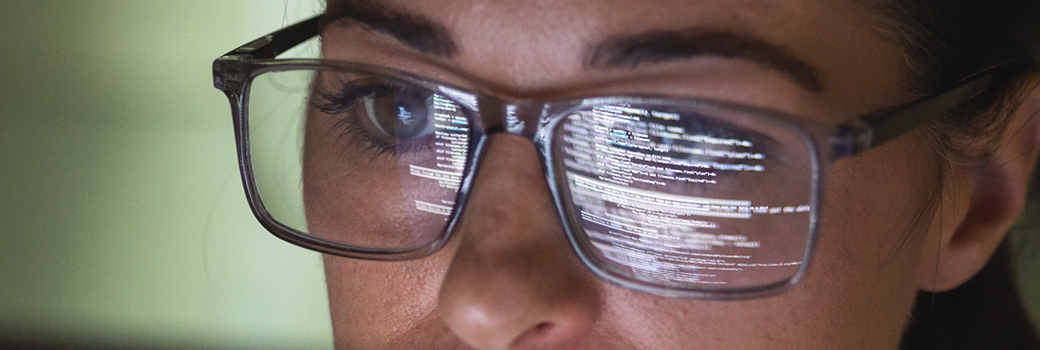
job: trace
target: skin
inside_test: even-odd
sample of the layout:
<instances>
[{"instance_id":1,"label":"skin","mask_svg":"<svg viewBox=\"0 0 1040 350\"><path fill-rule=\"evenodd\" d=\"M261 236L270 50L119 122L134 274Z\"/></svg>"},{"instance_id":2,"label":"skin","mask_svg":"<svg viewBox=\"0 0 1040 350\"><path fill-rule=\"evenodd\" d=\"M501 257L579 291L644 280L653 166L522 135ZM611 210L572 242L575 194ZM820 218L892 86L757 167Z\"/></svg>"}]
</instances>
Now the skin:
<instances>
[{"instance_id":1,"label":"skin","mask_svg":"<svg viewBox=\"0 0 1040 350\"><path fill-rule=\"evenodd\" d=\"M552 202L533 144L521 137L501 134L491 137L466 210L446 247L428 258L395 262L376 262L328 256L324 259L337 349L896 349L918 290L950 290L974 275L985 263L1021 209L1026 178L1040 147L1034 115L1040 110L1040 93L1028 91L1021 107L1013 112L1013 132L994 153L976 162L952 163L936 155L915 131L867 153L836 162L828 174L819 242L810 271L796 287L775 297L736 301L704 301L669 298L633 291L601 280L582 265L568 244ZM736 103L834 123L847 122L864 113L910 101L902 53L878 34L866 10L849 1L802 0L792 1L594 1L390 0L377 3L404 13L421 14L449 31L458 47L451 59L418 51L389 36L357 27L333 25L323 33L324 57L391 67L475 90L492 90L503 96L540 98L578 95L659 93ZM610 36L693 27L736 33L782 47L792 56L810 65L819 78L822 91L809 91L781 72L747 60L704 57L624 68L598 68L586 66L587 47ZM383 177L353 184L364 192L343 202L358 208L381 207L388 218L400 216L399 210L381 200L380 190L397 184ZM397 229L376 218L353 221L350 229L358 232ZM309 216L311 227L331 228L348 221L328 213ZM937 167L945 164L950 169L941 175Z\"/></svg>"}]
</instances>

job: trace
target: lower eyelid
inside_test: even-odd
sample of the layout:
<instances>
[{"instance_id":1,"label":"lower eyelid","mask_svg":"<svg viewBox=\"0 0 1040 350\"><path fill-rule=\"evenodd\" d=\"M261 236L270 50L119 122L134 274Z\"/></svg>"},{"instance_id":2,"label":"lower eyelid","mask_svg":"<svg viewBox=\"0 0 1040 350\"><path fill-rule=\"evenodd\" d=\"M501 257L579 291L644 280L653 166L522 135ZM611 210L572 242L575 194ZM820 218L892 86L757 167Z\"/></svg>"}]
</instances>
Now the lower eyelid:
<instances>
[{"instance_id":1,"label":"lower eyelid","mask_svg":"<svg viewBox=\"0 0 1040 350\"><path fill-rule=\"evenodd\" d=\"M356 111L352 113L351 109L357 109L357 105L354 105L346 111L342 113L332 114L327 114L332 122L332 126L329 131L336 140L340 142L349 142L353 144L352 146L372 152L377 156L387 153L396 153L394 147L384 140L382 140L368 130L369 126L364 125L362 121L358 120Z\"/></svg>"},{"instance_id":2,"label":"lower eyelid","mask_svg":"<svg viewBox=\"0 0 1040 350\"><path fill-rule=\"evenodd\" d=\"M333 121L330 133L339 141L352 143L349 147L356 147L373 153L373 157L384 155L392 156L399 154L416 152L429 149L434 146L429 139L434 136L435 127L430 123L428 127L428 133L424 133L422 137L411 139L396 139L387 135L380 135L372 130L379 129L369 121L362 121L360 115L368 113L360 109L360 104L354 104L346 111L334 115L328 114Z\"/></svg>"}]
</instances>

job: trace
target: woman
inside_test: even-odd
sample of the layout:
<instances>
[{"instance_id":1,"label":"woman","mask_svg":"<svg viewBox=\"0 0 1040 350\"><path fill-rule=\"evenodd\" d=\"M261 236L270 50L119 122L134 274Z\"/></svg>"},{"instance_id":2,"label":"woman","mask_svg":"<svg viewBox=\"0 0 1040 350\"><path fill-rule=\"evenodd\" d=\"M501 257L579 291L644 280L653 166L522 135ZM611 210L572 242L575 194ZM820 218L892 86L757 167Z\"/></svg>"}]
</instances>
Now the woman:
<instances>
[{"instance_id":1,"label":"woman","mask_svg":"<svg viewBox=\"0 0 1040 350\"><path fill-rule=\"evenodd\" d=\"M245 181L258 218L279 237L324 253L336 347L352 349L882 349L974 345L1028 348L1038 345L1010 286L1001 242L1026 203L1026 188L1040 148L1040 79L1037 68L1039 4L1025 1L990 2L722 1L341 1L330 1L324 17L238 49L216 62L217 85L250 106L237 110ZM287 72L306 72L307 113L282 124L302 139L302 153L284 159L300 168L286 177L268 172L261 140L286 138L262 133L260 100L285 91L280 78L269 96L258 93L264 76L288 77ZM1011 328L980 335L949 327L975 328L980 321L932 322L997 295L986 291L946 306L944 297L916 299L917 293L959 290L997 253L984 275L1003 289ZM297 62L279 67L250 59L271 57L313 33L320 30L323 57L339 63ZM224 71L272 72L244 85ZM275 198L285 194L290 204L280 206Z\"/></svg>"}]
</instances>

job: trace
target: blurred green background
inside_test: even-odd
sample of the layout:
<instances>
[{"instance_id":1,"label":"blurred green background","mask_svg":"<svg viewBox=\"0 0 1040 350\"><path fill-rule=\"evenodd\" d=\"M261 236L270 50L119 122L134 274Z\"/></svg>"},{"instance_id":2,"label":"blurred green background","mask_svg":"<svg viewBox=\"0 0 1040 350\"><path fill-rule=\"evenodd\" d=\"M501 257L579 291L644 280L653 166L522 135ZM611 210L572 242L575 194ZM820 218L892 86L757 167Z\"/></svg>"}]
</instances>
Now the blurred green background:
<instances>
[{"instance_id":1,"label":"blurred green background","mask_svg":"<svg viewBox=\"0 0 1040 350\"><path fill-rule=\"evenodd\" d=\"M319 0L204 0L180 1L112 0L36 0L32 1L0 1L0 287L0 339L39 339L58 346L148 348L332 348L332 341L320 256L278 241L255 222L246 205L237 171L230 110L226 97L212 87L211 61L226 51L284 25L320 12Z\"/></svg>"},{"instance_id":2,"label":"blurred green background","mask_svg":"<svg viewBox=\"0 0 1040 350\"><path fill-rule=\"evenodd\" d=\"M239 44L320 11L318 0L66 1L0 1L0 239L0 339L33 339L80 347L179 348L321 349L333 347L320 256L277 240L261 228L249 214L237 173L230 110L224 95L212 87L211 60ZM1040 314L1039 255L1031 255L1024 280L1035 315Z\"/></svg>"}]
</instances>

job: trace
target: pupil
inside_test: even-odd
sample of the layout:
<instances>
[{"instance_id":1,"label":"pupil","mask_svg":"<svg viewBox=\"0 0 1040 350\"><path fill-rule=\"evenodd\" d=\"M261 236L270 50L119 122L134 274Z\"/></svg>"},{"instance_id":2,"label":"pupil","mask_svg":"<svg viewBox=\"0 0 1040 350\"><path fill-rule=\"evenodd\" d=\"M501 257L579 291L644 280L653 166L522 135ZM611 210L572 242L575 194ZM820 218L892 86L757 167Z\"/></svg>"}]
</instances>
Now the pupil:
<instances>
[{"instance_id":1,"label":"pupil","mask_svg":"<svg viewBox=\"0 0 1040 350\"><path fill-rule=\"evenodd\" d=\"M405 87L399 87L384 96L377 96L375 116L380 127L390 135L400 139L407 139L417 137L426 129L429 118L428 104L431 99L430 94L418 90Z\"/></svg>"}]
</instances>

